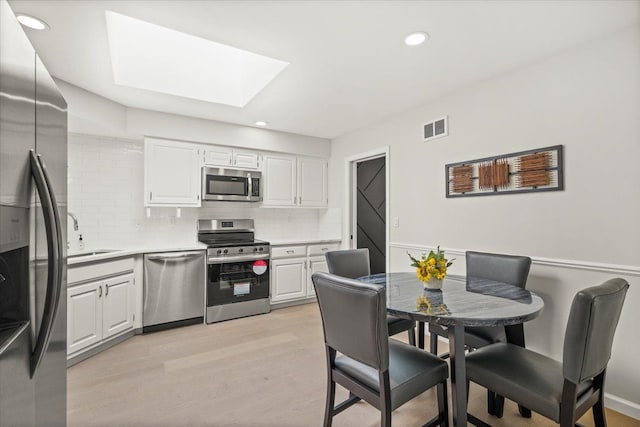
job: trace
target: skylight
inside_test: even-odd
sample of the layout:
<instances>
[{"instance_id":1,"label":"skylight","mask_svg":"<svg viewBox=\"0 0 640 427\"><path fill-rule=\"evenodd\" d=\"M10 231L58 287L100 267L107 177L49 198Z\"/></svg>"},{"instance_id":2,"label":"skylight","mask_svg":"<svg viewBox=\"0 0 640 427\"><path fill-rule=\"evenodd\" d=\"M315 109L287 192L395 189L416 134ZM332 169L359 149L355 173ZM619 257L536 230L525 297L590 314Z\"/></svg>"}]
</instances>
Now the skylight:
<instances>
[{"instance_id":1,"label":"skylight","mask_svg":"<svg viewBox=\"0 0 640 427\"><path fill-rule=\"evenodd\" d=\"M115 84L243 108L254 97L289 64L286 62L218 43L123 15L110 11L106 11L107 29Z\"/></svg>"}]
</instances>

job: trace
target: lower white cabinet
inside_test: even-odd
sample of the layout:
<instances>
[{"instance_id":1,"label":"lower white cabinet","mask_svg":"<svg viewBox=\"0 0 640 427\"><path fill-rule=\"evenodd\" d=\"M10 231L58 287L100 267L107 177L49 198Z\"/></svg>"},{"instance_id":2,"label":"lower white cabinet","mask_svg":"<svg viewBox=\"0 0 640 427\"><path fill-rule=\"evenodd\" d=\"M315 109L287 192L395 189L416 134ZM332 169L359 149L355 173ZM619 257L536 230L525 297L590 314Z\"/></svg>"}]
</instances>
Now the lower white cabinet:
<instances>
[{"instance_id":1,"label":"lower white cabinet","mask_svg":"<svg viewBox=\"0 0 640 427\"><path fill-rule=\"evenodd\" d=\"M307 280L308 285L307 294L308 297L316 296L315 291L311 277L315 272L328 272L328 268L327 263L324 257L316 256L318 257L310 257L308 262L309 264Z\"/></svg>"},{"instance_id":2,"label":"lower white cabinet","mask_svg":"<svg viewBox=\"0 0 640 427\"><path fill-rule=\"evenodd\" d=\"M68 273L69 283L67 290L67 354L69 358L75 356L83 351L107 341L125 332L133 329L134 319L135 284L132 258L101 263L93 263L70 268Z\"/></svg>"},{"instance_id":3,"label":"lower white cabinet","mask_svg":"<svg viewBox=\"0 0 640 427\"><path fill-rule=\"evenodd\" d=\"M104 291L102 321L102 338L107 339L133 327L133 316L134 312L132 303L133 297L133 287L134 279L132 273L126 275L114 277L103 281Z\"/></svg>"},{"instance_id":4,"label":"lower white cabinet","mask_svg":"<svg viewBox=\"0 0 640 427\"><path fill-rule=\"evenodd\" d=\"M282 246L274 246L272 250L271 273L271 302L276 303L300 300L315 297L315 292L311 278L312 274L319 271L324 272L328 271L324 253L331 250L339 250L339 243L332 242L331 243Z\"/></svg>"},{"instance_id":5,"label":"lower white cabinet","mask_svg":"<svg viewBox=\"0 0 640 427\"><path fill-rule=\"evenodd\" d=\"M273 260L271 263L272 281L273 285L271 302L277 302L284 301L306 297L307 293L306 282L307 269L306 268L306 258L292 258L288 259Z\"/></svg>"},{"instance_id":6,"label":"lower white cabinet","mask_svg":"<svg viewBox=\"0 0 640 427\"><path fill-rule=\"evenodd\" d=\"M79 285L69 288L67 295L68 300L67 313L68 322L67 325L67 354L71 354L97 343L102 340L102 303L99 291L102 282L93 282L88 284Z\"/></svg>"}]
</instances>

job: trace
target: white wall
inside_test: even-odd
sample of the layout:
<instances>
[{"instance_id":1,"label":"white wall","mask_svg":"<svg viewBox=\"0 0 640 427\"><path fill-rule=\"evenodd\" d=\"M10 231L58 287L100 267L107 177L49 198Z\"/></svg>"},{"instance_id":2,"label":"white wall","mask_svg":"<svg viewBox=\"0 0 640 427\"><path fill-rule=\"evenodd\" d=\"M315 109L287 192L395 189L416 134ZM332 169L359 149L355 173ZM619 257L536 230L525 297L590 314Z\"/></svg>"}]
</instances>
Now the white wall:
<instances>
[{"instance_id":1,"label":"white wall","mask_svg":"<svg viewBox=\"0 0 640 427\"><path fill-rule=\"evenodd\" d=\"M580 289L614 276L624 276L631 284L617 334L608 376L609 405L640 418L640 373L636 368L640 345L637 330L640 318L640 32L637 26L468 88L388 120L332 141L330 168L330 205L342 207L344 199L344 158L384 146L390 146L390 216L399 218L399 227L390 229L392 270L409 270L406 248L440 246L460 250L453 272L463 272L465 249L530 255L535 258L528 286L546 300L544 315L526 325L528 346L561 359L563 334L571 297ZM563 144L565 148L565 191L451 199L445 199L445 164L547 146ZM427 143L421 142L421 124L445 114L449 116L449 136Z\"/></svg>"},{"instance_id":2,"label":"white wall","mask_svg":"<svg viewBox=\"0 0 640 427\"><path fill-rule=\"evenodd\" d=\"M147 218L143 202L143 145L141 141L77 134L70 134L68 146L69 165L68 170L68 209L78 217L79 231L73 232L72 220L68 217L68 237L72 250L78 250L78 235L82 233L86 248L171 247L194 244L196 240L196 219L201 218L254 218L257 238L274 241L340 237L341 209L295 209L261 208L257 204L213 202L202 208L181 208L181 218L176 218L176 210L169 208L151 208L151 217Z\"/></svg>"},{"instance_id":3,"label":"white wall","mask_svg":"<svg viewBox=\"0 0 640 427\"><path fill-rule=\"evenodd\" d=\"M255 220L257 237L267 240L291 240L341 237L341 209L287 209L261 208L255 204L231 203L210 203L201 208L183 208L181 217L177 219L175 209L153 208L149 219L143 206L143 137L150 136L202 143L217 144L266 151L275 151L307 156L330 157L330 141L325 139L151 111L129 108L61 80L55 80L69 105L69 210L78 216L80 229L74 233L70 219L68 237L72 250L78 249L78 235L82 233L86 248L115 248L148 246L163 247L193 244L196 240L195 222L197 218L251 218Z\"/></svg>"},{"instance_id":4,"label":"white wall","mask_svg":"<svg viewBox=\"0 0 640 427\"><path fill-rule=\"evenodd\" d=\"M196 142L232 146L258 150L282 152L300 155L323 157L330 157L330 141L326 139L234 124L134 108L129 108L56 78L55 81L68 103L69 132L118 138L141 139L145 136L150 136Z\"/></svg>"}]
</instances>

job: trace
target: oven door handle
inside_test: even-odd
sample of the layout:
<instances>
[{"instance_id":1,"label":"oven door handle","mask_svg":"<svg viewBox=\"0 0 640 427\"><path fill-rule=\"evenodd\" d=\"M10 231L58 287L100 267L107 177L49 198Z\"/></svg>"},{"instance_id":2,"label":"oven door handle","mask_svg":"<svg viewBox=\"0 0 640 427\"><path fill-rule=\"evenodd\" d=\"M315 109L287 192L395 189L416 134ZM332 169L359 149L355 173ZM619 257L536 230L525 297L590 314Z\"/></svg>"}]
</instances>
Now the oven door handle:
<instances>
[{"instance_id":1,"label":"oven door handle","mask_svg":"<svg viewBox=\"0 0 640 427\"><path fill-rule=\"evenodd\" d=\"M267 252L266 254L246 255L231 256L213 257L208 257L207 262L209 264L222 264L226 263L248 261L259 260L263 259L264 260L269 260L269 255Z\"/></svg>"}]
</instances>

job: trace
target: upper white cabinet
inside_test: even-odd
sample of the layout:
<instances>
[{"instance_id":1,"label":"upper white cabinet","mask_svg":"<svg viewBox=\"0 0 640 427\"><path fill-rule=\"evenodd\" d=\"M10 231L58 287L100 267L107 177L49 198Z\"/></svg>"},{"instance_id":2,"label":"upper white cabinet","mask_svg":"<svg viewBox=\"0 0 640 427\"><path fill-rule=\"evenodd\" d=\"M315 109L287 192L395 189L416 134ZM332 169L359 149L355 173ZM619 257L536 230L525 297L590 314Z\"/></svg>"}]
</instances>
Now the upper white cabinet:
<instances>
[{"instance_id":1,"label":"upper white cabinet","mask_svg":"<svg viewBox=\"0 0 640 427\"><path fill-rule=\"evenodd\" d=\"M328 206L327 187L328 182L327 169L327 163L326 159L299 157L275 154L264 154L264 194L263 205L274 206L293 206L324 207Z\"/></svg>"},{"instance_id":2,"label":"upper white cabinet","mask_svg":"<svg viewBox=\"0 0 640 427\"><path fill-rule=\"evenodd\" d=\"M199 145L188 143L150 138L145 138L145 179L144 183L145 195L145 206L193 206L197 207L201 205L200 194L200 174Z\"/></svg>"},{"instance_id":3,"label":"upper white cabinet","mask_svg":"<svg viewBox=\"0 0 640 427\"><path fill-rule=\"evenodd\" d=\"M257 152L234 149L230 147L218 146L204 146L204 162L205 166L232 167L242 169L257 169L259 156Z\"/></svg>"},{"instance_id":4,"label":"upper white cabinet","mask_svg":"<svg viewBox=\"0 0 640 427\"><path fill-rule=\"evenodd\" d=\"M263 178L264 184L263 188L264 190L263 205L288 206L295 206L297 203L296 180L296 158L291 156L275 154L266 154L264 157L264 174Z\"/></svg>"},{"instance_id":5,"label":"upper white cabinet","mask_svg":"<svg viewBox=\"0 0 640 427\"><path fill-rule=\"evenodd\" d=\"M328 206L328 201L327 185L328 181L328 165L326 160L314 158L303 158L299 157L297 160L298 176L298 204L301 206Z\"/></svg>"}]
</instances>

